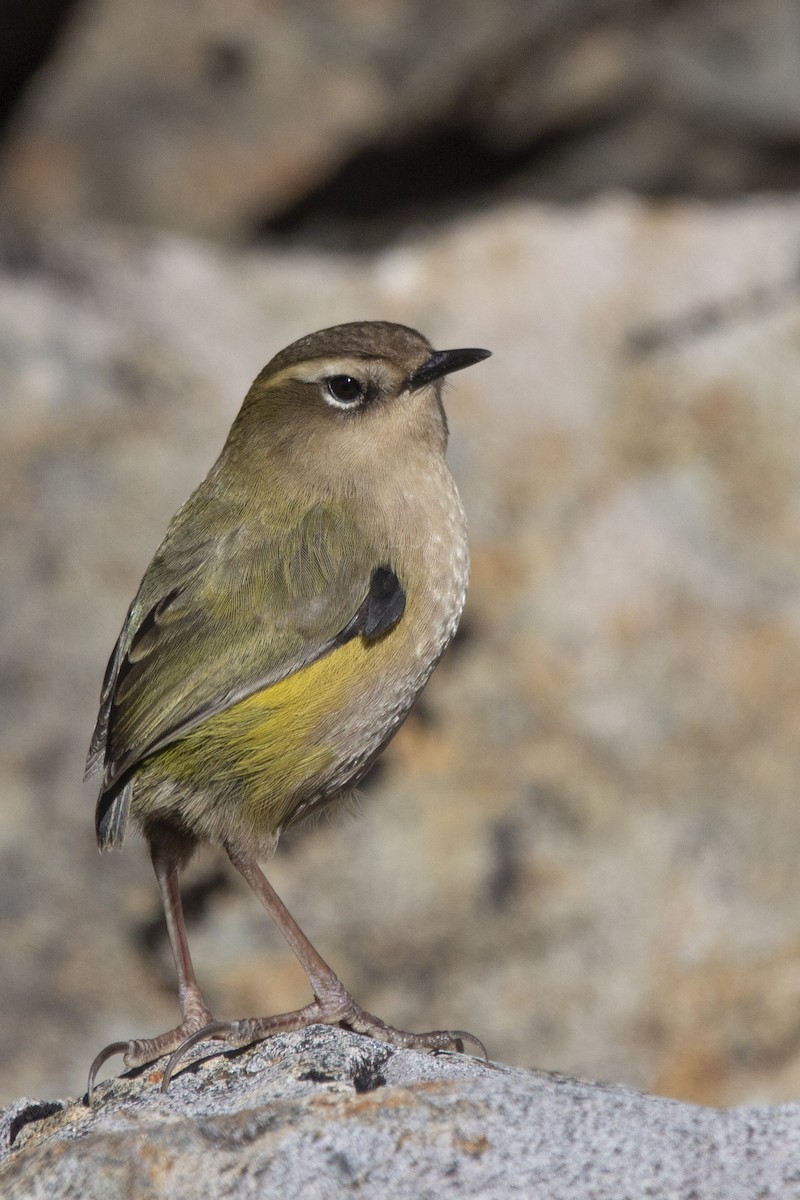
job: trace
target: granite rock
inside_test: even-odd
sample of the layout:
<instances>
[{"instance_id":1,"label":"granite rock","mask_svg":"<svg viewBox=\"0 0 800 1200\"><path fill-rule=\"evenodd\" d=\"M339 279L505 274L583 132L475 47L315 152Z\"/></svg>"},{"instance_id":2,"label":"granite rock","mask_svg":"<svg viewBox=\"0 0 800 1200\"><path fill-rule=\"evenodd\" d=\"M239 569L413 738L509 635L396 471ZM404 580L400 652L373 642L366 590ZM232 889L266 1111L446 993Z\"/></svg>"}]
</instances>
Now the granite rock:
<instances>
[{"instance_id":1,"label":"granite rock","mask_svg":"<svg viewBox=\"0 0 800 1200\"><path fill-rule=\"evenodd\" d=\"M9 1200L73 1200L181 1200L196 1197L199 1179L205 1195L236 1200L264 1196L332 1198L363 1191L395 1200L452 1197L491 1200L545 1194L553 1200L618 1200L622 1197L691 1197L695 1200L792 1200L800 1195L800 1104L721 1111L648 1096L638 1092L451 1055L437 1057L390 1047L339 1031L314 1027L233 1056L216 1056L183 1070L163 1096L158 1087L159 1067L103 1086L90 1110L82 1099L45 1104L22 1100L0 1117L0 1184Z\"/></svg>"}]
</instances>

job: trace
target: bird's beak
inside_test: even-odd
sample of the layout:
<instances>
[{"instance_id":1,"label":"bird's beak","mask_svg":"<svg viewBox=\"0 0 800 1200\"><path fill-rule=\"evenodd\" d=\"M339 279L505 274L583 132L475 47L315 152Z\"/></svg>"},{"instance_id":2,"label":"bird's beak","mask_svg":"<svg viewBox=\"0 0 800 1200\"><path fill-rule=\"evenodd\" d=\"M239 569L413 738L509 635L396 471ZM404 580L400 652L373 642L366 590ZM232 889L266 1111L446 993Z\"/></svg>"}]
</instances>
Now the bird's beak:
<instances>
[{"instance_id":1,"label":"bird's beak","mask_svg":"<svg viewBox=\"0 0 800 1200\"><path fill-rule=\"evenodd\" d=\"M490 356L491 352L486 349L456 349L433 352L425 363L424 363L411 374L408 386L410 391L414 391L444 376L472 365Z\"/></svg>"}]
</instances>

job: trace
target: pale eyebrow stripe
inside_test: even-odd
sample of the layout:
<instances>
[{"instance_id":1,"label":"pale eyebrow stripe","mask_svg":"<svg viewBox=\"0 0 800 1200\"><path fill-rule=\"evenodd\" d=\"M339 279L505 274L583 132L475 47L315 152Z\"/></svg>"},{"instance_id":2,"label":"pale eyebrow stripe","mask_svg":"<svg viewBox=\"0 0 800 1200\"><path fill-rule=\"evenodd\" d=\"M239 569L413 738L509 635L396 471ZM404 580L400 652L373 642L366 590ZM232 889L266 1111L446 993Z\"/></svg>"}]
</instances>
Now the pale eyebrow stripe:
<instances>
[{"instance_id":1,"label":"pale eyebrow stripe","mask_svg":"<svg viewBox=\"0 0 800 1200\"><path fill-rule=\"evenodd\" d=\"M352 375L360 378L364 373L364 360L352 357L346 358L318 358L310 361L293 364L285 368L270 379L270 386L280 383L289 378L306 382L314 382L331 375Z\"/></svg>"}]
</instances>

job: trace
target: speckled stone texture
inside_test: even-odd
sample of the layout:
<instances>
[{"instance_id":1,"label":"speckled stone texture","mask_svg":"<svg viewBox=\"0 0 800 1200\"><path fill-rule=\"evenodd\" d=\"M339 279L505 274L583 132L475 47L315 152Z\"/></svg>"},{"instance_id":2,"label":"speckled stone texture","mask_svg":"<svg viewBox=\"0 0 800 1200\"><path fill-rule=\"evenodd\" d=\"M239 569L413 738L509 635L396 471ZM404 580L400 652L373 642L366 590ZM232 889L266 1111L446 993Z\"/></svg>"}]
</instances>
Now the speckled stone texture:
<instances>
[{"instance_id":1,"label":"speckled stone texture","mask_svg":"<svg viewBox=\"0 0 800 1200\"><path fill-rule=\"evenodd\" d=\"M200 1194L233 1200L280 1195L284 1200L364 1195L413 1200L449 1197L503 1200L509 1196L547 1196L549 1200L720 1200L789 1200L800 1195L800 1104L723 1112L651 1097L632 1091L455 1056L434 1056L391 1048L344 1032L316 1027L230 1057L219 1055L182 1070L165 1097L159 1090L160 1066L101 1086L92 1111L80 1100L58 1103L50 1116L27 1100L0 1117L5 1163L0 1166L0 1187L7 1200L192 1200Z\"/></svg>"}]
</instances>

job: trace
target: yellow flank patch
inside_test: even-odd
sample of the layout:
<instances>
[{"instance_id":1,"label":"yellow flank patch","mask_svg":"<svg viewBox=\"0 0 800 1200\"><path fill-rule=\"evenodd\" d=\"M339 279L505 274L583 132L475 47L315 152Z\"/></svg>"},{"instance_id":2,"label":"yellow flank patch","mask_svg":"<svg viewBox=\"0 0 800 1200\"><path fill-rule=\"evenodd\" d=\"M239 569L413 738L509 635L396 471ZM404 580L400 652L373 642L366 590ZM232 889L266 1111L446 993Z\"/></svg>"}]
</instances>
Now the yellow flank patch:
<instances>
[{"instance_id":1,"label":"yellow flank patch","mask_svg":"<svg viewBox=\"0 0 800 1200\"><path fill-rule=\"evenodd\" d=\"M242 807L240 814L254 829L277 829L291 818L293 799L299 789L312 791L314 778L324 775L333 764L358 752L359 747L337 744L335 713L349 706L355 695L368 696L371 682L381 671L384 660L379 643L368 645L358 636L336 650L203 722L175 743L156 754L142 768L143 775L153 781L170 778L190 782L211 795L235 794Z\"/></svg>"}]
</instances>

